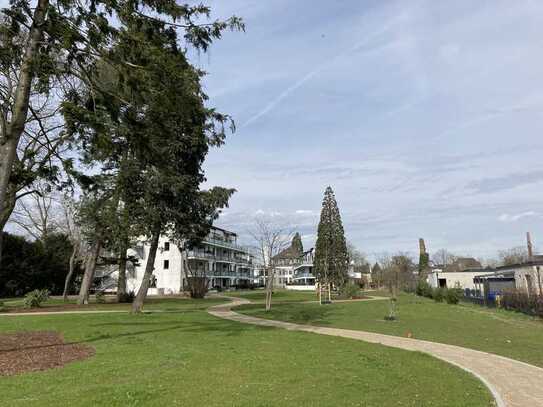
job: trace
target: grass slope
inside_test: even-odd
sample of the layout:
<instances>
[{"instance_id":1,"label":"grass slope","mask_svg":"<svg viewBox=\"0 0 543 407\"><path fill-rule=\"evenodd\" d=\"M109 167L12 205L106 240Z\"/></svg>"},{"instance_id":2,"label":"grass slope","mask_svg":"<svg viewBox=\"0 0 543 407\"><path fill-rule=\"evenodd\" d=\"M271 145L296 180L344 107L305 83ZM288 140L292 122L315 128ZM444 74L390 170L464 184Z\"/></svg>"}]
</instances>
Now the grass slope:
<instances>
[{"instance_id":1,"label":"grass slope","mask_svg":"<svg viewBox=\"0 0 543 407\"><path fill-rule=\"evenodd\" d=\"M259 305L249 305L239 308L240 312L255 316L292 322L361 330L405 337L409 331L415 338L456 345L497 354L543 367L543 353L540 348L543 341L543 321L518 313L501 310L493 310L470 304L450 305L403 293L399 298L398 305L399 320L394 322L386 322L382 319L388 314L388 300L379 301L344 303L337 303L325 306L314 304L278 304L267 314Z\"/></svg>"},{"instance_id":2,"label":"grass slope","mask_svg":"<svg viewBox=\"0 0 543 407\"><path fill-rule=\"evenodd\" d=\"M96 355L91 359L70 364L62 369L0 378L0 405L20 406L181 406L491 406L491 397L482 384L464 371L423 354L393 349L357 341L241 324L215 318L205 312L205 308L218 300L173 300L155 302L151 308L177 310L171 313L157 313L134 316L127 314L104 314L0 317L0 333L24 330L56 330L62 332L68 341L80 341L96 347Z\"/></svg>"}]
</instances>

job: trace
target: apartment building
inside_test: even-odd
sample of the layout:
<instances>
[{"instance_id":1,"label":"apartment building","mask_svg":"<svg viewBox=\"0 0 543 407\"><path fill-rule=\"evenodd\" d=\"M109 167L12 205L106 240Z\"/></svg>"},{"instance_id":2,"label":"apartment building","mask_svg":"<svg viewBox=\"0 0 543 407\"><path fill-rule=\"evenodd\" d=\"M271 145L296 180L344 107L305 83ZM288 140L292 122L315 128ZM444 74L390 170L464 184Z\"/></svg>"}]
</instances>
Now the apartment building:
<instances>
[{"instance_id":1,"label":"apartment building","mask_svg":"<svg viewBox=\"0 0 543 407\"><path fill-rule=\"evenodd\" d=\"M154 266L155 266L148 293L150 295L176 294L188 290L188 278L195 272L207 278L210 289L222 289L248 287L254 284L256 266L254 257L246 247L238 244L236 233L213 226L210 232L200 245L183 254L179 247L164 236L160 238ZM138 264L127 271L127 290L138 291L145 269L150 247L147 243L142 242L128 253L138 259ZM186 257L187 263L183 262Z\"/></svg>"}]
</instances>

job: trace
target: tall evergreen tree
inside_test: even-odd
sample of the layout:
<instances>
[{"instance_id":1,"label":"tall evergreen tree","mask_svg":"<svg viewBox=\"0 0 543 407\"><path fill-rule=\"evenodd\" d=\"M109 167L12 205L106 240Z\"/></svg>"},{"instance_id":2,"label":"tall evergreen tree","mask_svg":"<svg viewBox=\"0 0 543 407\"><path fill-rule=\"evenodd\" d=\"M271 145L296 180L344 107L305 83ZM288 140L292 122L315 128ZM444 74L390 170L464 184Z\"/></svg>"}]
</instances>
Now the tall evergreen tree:
<instances>
[{"instance_id":1,"label":"tall evergreen tree","mask_svg":"<svg viewBox=\"0 0 543 407\"><path fill-rule=\"evenodd\" d=\"M383 272L381 267L378 262L376 262L371 269L371 274L372 282L379 288L381 287L383 279Z\"/></svg>"},{"instance_id":2,"label":"tall evergreen tree","mask_svg":"<svg viewBox=\"0 0 543 407\"><path fill-rule=\"evenodd\" d=\"M291 246L293 251L301 256L303 255L303 250L304 252L303 246L302 239L301 241L301 236L297 231L293 238Z\"/></svg>"},{"instance_id":3,"label":"tall evergreen tree","mask_svg":"<svg viewBox=\"0 0 543 407\"><path fill-rule=\"evenodd\" d=\"M320 284L325 286L331 284L340 287L346 283L348 278L348 273L349 257L341 217L333 191L331 187L327 187L322 205L321 215L319 223L314 264L314 269L315 275Z\"/></svg>"},{"instance_id":4,"label":"tall evergreen tree","mask_svg":"<svg viewBox=\"0 0 543 407\"><path fill-rule=\"evenodd\" d=\"M59 155L59 146L70 141L55 123L52 128L62 134L51 143L50 131L38 132L38 139L25 144L25 135L32 126L42 128L44 117L51 117L50 111L40 116L36 114L45 99L55 102L51 108L54 113L58 111L58 99L63 99L63 92L70 93L77 83L92 83L93 92L107 94L112 100L121 98L116 88L102 87L92 80L99 60L106 60L117 65L122 64L134 71L140 70L143 65L132 65L127 61L113 59L116 55L110 55L110 46L117 41L126 26L137 20L168 27L172 34L179 32L179 46L183 49L190 45L205 52L214 39L219 39L226 28L243 29L242 21L234 16L226 20L205 21L210 17L210 8L203 4L180 4L175 0L142 0L138 1L100 0L81 2L73 0L16 0L0 11L0 103L3 107L0 112L0 206L0 231L4 228L16 202L23 194L20 188L29 187L38 178L54 178L56 171L51 171L51 156L62 159L65 165L71 166L71 154ZM34 144L46 147L38 154L31 148ZM1 237L0 233L0 260L1 256Z\"/></svg>"},{"instance_id":5,"label":"tall evergreen tree","mask_svg":"<svg viewBox=\"0 0 543 407\"><path fill-rule=\"evenodd\" d=\"M122 98L118 100L93 95L90 88L91 99L86 95L72 94L73 99L64 104L64 113L70 128L75 132L89 162L102 167L102 176L111 179L112 194L106 205L113 210L105 212L115 242L125 242L132 236L143 235L149 237L150 249L142 282L133 304L133 312L141 312L152 275L159 237L165 234L179 241L204 238L219 210L226 205L233 190L217 187L207 191L200 190L200 186L205 180L202 164L211 146L221 146L225 137L225 124L230 118L206 106L207 96L203 93L200 82L203 73L192 66L186 57L184 49L179 47L177 33L161 22L133 16L124 29L119 31L119 40L109 55L112 61L123 61L113 65L117 73L104 75L96 79L97 83L113 82ZM126 254L126 243L122 250L118 244L108 248L121 254ZM85 275L92 276L93 268L88 266ZM126 65L142 67L136 71Z\"/></svg>"}]
</instances>

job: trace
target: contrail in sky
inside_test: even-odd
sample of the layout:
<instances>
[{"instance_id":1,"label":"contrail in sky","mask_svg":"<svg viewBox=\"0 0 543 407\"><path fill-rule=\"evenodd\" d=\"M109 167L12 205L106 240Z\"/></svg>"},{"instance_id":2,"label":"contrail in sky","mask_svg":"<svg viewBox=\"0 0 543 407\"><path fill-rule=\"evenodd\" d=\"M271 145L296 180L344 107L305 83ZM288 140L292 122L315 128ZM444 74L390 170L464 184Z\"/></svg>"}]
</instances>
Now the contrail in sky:
<instances>
[{"instance_id":1,"label":"contrail in sky","mask_svg":"<svg viewBox=\"0 0 543 407\"><path fill-rule=\"evenodd\" d=\"M373 32L347 50L340 53L327 62L322 64L308 73L281 93L271 101L260 111L245 122L241 127L242 128L251 124L271 111L293 92L302 86L308 81L325 69L331 66L340 58L349 53L356 51L368 43L373 39L383 34L400 21L406 18L406 16L402 14L394 18L377 30Z\"/></svg>"}]
</instances>

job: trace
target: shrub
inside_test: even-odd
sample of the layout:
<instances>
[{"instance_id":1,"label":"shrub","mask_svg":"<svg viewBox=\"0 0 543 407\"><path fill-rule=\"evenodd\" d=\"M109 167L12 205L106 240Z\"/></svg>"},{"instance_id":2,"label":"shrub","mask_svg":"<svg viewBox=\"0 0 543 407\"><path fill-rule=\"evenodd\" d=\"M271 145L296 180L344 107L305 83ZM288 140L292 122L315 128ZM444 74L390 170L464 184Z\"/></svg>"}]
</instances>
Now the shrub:
<instances>
[{"instance_id":1,"label":"shrub","mask_svg":"<svg viewBox=\"0 0 543 407\"><path fill-rule=\"evenodd\" d=\"M445 296L444 289L440 287L436 288L434 288L432 292L432 298L437 302L443 302Z\"/></svg>"},{"instance_id":2,"label":"shrub","mask_svg":"<svg viewBox=\"0 0 543 407\"><path fill-rule=\"evenodd\" d=\"M36 289L26 294L24 300L24 308L35 308L40 307L42 303L46 301L49 297L49 290L45 289L40 290Z\"/></svg>"},{"instance_id":3,"label":"shrub","mask_svg":"<svg viewBox=\"0 0 543 407\"><path fill-rule=\"evenodd\" d=\"M340 297L343 298L350 299L358 295L360 290L359 286L351 283L346 283L341 289L340 293Z\"/></svg>"},{"instance_id":4,"label":"shrub","mask_svg":"<svg viewBox=\"0 0 543 407\"><path fill-rule=\"evenodd\" d=\"M102 291L99 291L98 293L97 291L95 295L96 303L102 304L106 302L105 295L106 294Z\"/></svg>"},{"instance_id":5,"label":"shrub","mask_svg":"<svg viewBox=\"0 0 543 407\"><path fill-rule=\"evenodd\" d=\"M391 297L389 301L389 314L384 317L385 321L395 321L397 320L396 309L397 302L397 298L393 297Z\"/></svg>"},{"instance_id":6,"label":"shrub","mask_svg":"<svg viewBox=\"0 0 543 407\"><path fill-rule=\"evenodd\" d=\"M528 292L520 290L509 290L502 293L500 297L500 306L509 310L513 310L536 316L543 318L543 295L528 294Z\"/></svg>"},{"instance_id":7,"label":"shrub","mask_svg":"<svg viewBox=\"0 0 543 407\"><path fill-rule=\"evenodd\" d=\"M4 310L4 302L2 301L0 301L0 312Z\"/></svg>"},{"instance_id":8,"label":"shrub","mask_svg":"<svg viewBox=\"0 0 543 407\"><path fill-rule=\"evenodd\" d=\"M129 291L129 292L122 294L119 295L118 300L119 303L131 303L133 302L135 298L135 294L134 291Z\"/></svg>"},{"instance_id":9,"label":"shrub","mask_svg":"<svg viewBox=\"0 0 543 407\"><path fill-rule=\"evenodd\" d=\"M432 289L430 285L425 281L419 281L416 288L416 295L429 298L432 298Z\"/></svg>"},{"instance_id":10,"label":"shrub","mask_svg":"<svg viewBox=\"0 0 543 407\"><path fill-rule=\"evenodd\" d=\"M458 288L450 288L445 290L445 299L448 304L458 304L462 295L462 290Z\"/></svg>"}]
</instances>

